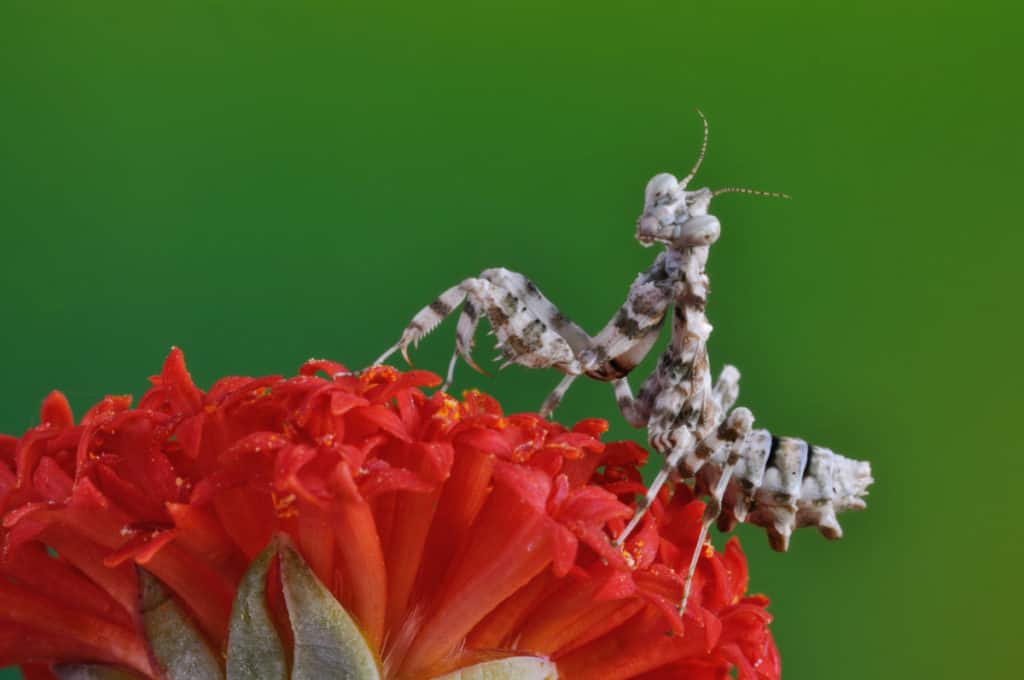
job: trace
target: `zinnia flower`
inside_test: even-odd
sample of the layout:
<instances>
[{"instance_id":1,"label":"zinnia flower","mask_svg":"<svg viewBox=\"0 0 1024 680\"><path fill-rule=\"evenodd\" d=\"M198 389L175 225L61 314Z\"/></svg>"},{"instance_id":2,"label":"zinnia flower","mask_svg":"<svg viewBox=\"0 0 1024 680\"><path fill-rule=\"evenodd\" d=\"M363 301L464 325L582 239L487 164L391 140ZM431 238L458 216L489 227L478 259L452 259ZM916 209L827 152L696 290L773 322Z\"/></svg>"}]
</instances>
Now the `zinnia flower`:
<instances>
[{"instance_id":1,"label":"zinnia flower","mask_svg":"<svg viewBox=\"0 0 1024 680\"><path fill-rule=\"evenodd\" d=\"M338 375L345 367L328 361L309 361L292 377L225 377L204 394L192 381L176 348L135 408L127 396L107 396L76 423L65 396L54 391L42 405L41 423L20 437L0 436L0 666L19 664L27 678L90 677L105 665L133 677L273 677L308 677L331 649L366 678L479 677L503 663L515 677L727 679L734 668L744 680L778 679L780 662L769 630L766 597L747 595L747 565L735 537L721 553L705 545L684 617L677 612L689 556L698 535L703 506L682 483L666 489L622 551L610 543L632 515L634 498L645 491L639 471L648 454L633 442L601 443L605 421L586 419L569 429L533 414L504 415L495 399L471 390L460 402L443 392L423 393L441 381L432 373L378 367L358 376Z\"/></svg>"}]
</instances>

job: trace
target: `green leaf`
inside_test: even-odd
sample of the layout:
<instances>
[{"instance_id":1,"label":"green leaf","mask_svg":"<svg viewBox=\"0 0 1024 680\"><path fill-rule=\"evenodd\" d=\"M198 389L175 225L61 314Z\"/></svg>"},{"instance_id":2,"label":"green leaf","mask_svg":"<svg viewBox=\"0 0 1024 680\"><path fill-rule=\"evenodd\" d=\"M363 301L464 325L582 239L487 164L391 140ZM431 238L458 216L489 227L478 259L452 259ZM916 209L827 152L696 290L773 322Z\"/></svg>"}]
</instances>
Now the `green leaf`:
<instances>
[{"instance_id":1,"label":"green leaf","mask_svg":"<svg viewBox=\"0 0 1024 680\"><path fill-rule=\"evenodd\" d=\"M278 541L275 537L268 546L251 564L241 579L233 604L230 623L227 656L227 680L285 680L287 676L287 665L283 646L274 626L266 600L266 582L271 561L278 549Z\"/></svg>"},{"instance_id":2,"label":"green leaf","mask_svg":"<svg viewBox=\"0 0 1024 680\"><path fill-rule=\"evenodd\" d=\"M143 569L138 568L141 593L141 610L144 628L155 657L165 673L167 680L220 680L224 677L216 656L185 613L158 580Z\"/></svg>"},{"instance_id":3,"label":"green leaf","mask_svg":"<svg viewBox=\"0 0 1024 680\"><path fill-rule=\"evenodd\" d=\"M555 664L545 658L522 656L524 657L512 657L476 664L433 679L435 680L558 680L558 674Z\"/></svg>"},{"instance_id":4,"label":"green leaf","mask_svg":"<svg viewBox=\"0 0 1024 680\"><path fill-rule=\"evenodd\" d=\"M112 666L89 664L55 664L52 669L53 673L61 680L139 680L143 677Z\"/></svg>"},{"instance_id":5,"label":"green leaf","mask_svg":"<svg viewBox=\"0 0 1024 680\"><path fill-rule=\"evenodd\" d=\"M279 551L283 589L295 640L295 648L292 680L320 680L335 678L347 680L380 680L381 676L376 659L358 627L328 589L321 583L296 551L289 546L282 544Z\"/></svg>"}]
</instances>

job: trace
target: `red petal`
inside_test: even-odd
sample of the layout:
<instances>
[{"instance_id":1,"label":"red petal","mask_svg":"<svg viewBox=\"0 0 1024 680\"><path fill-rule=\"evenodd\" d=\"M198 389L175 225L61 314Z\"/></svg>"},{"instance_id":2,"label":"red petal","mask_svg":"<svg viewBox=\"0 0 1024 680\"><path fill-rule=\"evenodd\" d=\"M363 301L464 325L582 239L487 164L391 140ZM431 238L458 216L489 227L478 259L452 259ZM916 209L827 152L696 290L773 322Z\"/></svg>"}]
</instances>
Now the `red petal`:
<instances>
[{"instance_id":1,"label":"red petal","mask_svg":"<svg viewBox=\"0 0 1024 680\"><path fill-rule=\"evenodd\" d=\"M53 437L57 432L46 427L40 426L31 430L20 440L16 454L16 466L18 478L18 486L23 487L29 486L39 460L47 452L47 440Z\"/></svg>"},{"instance_id":2,"label":"red petal","mask_svg":"<svg viewBox=\"0 0 1024 680\"><path fill-rule=\"evenodd\" d=\"M360 624L372 649L379 649L383 639L387 605L387 571L380 542L370 506L362 500L353 499L336 504L334 523L336 540L341 557L341 566L344 576L347 592L351 593L351 603L346 603L346 608ZM335 468L335 475L343 479L337 483L344 485L350 484L350 475L347 465L342 463Z\"/></svg>"},{"instance_id":3,"label":"red petal","mask_svg":"<svg viewBox=\"0 0 1024 680\"><path fill-rule=\"evenodd\" d=\"M472 648L481 649L498 649L512 646L513 641L519 636L519 630L538 605L547 599L553 589L557 590L560 584L558 579L549 571L541 574L504 601L473 629L467 638L467 645Z\"/></svg>"},{"instance_id":4,"label":"red petal","mask_svg":"<svg viewBox=\"0 0 1024 680\"><path fill-rule=\"evenodd\" d=\"M52 458L47 456L40 460L33 476L33 488L41 496L50 501L62 501L68 498L71 494L73 486L73 480Z\"/></svg>"},{"instance_id":5,"label":"red petal","mask_svg":"<svg viewBox=\"0 0 1024 680\"><path fill-rule=\"evenodd\" d=\"M107 420L111 415L131 408L132 397L129 395L108 395L86 412L81 419L81 425L86 426L92 426Z\"/></svg>"},{"instance_id":6,"label":"red petal","mask_svg":"<svg viewBox=\"0 0 1024 680\"><path fill-rule=\"evenodd\" d=\"M496 461L493 455L473 448L460 445L457 450L451 476L443 488L428 539L426 553L418 580L417 590L422 600L427 601L432 599L451 561L468 539L471 526L476 519L490 491L492 476Z\"/></svg>"},{"instance_id":7,"label":"red petal","mask_svg":"<svg viewBox=\"0 0 1024 680\"><path fill-rule=\"evenodd\" d=\"M511 454L512 449L506 437L502 433L480 428L478 429L470 429L459 434L456 440L456 445L460 447L468 447L496 454L504 458Z\"/></svg>"},{"instance_id":8,"label":"red petal","mask_svg":"<svg viewBox=\"0 0 1024 680\"><path fill-rule=\"evenodd\" d=\"M276 530L277 518L269 493L246 487L220 490L211 500L216 515L228 534L242 550L248 561L253 560L265 547Z\"/></svg>"},{"instance_id":9,"label":"red petal","mask_svg":"<svg viewBox=\"0 0 1024 680\"><path fill-rule=\"evenodd\" d=\"M347 373L348 371L344 365L339 363L323 359L311 359L302 364L299 370L299 374L307 376L313 376L318 372L324 373L327 377L331 378L338 373Z\"/></svg>"},{"instance_id":10,"label":"red petal","mask_svg":"<svg viewBox=\"0 0 1024 680\"><path fill-rule=\"evenodd\" d=\"M434 490L437 486L424 480L418 475L408 470L394 467L382 460L375 460L366 466L366 476L358 484L359 493L365 500L372 501L381 494L399 491L411 491L421 493L427 493Z\"/></svg>"},{"instance_id":11,"label":"red petal","mask_svg":"<svg viewBox=\"0 0 1024 680\"><path fill-rule=\"evenodd\" d=\"M746 560L738 539L734 535L727 543L722 557L731 584L730 603L742 596L748 590L749 576Z\"/></svg>"},{"instance_id":12,"label":"red petal","mask_svg":"<svg viewBox=\"0 0 1024 680\"><path fill-rule=\"evenodd\" d=\"M657 523L652 515L647 515L644 519L639 530L628 540L626 545L627 549L633 557L636 569L645 569L652 565L657 557L661 543L658 533Z\"/></svg>"},{"instance_id":13,"label":"red petal","mask_svg":"<svg viewBox=\"0 0 1024 680\"><path fill-rule=\"evenodd\" d=\"M201 508L194 505L169 503L167 510L176 527L175 542L188 552L197 555L201 555L219 570L229 574L233 580L240 578L248 563L245 555L238 549L209 508Z\"/></svg>"},{"instance_id":14,"label":"red petal","mask_svg":"<svg viewBox=\"0 0 1024 680\"><path fill-rule=\"evenodd\" d=\"M70 648L83 645L89 649L91 658L120 664L149 674L149 657L143 642L134 629L113 624L102 618L83 612L57 606L53 602L42 596L4 581L0 579L0 611L4 611L4 619L18 625L42 630L52 635L58 635L68 640Z\"/></svg>"},{"instance_id":15,"label":"red petal","mask_svg":"<svg viewBox=\"0 0 1024 680\"><path fill-rule=\"evenodd\" d=\"M93 542L83 538L76 531L60 526L47 526L41 535L42 540L59 554L61 558L75 567L93 582L103 589L126 611L134 611L137 604L138 595L136 575L132 566L127 564L112 569L105 566L103 561L109 550Z\"/></svg>"},{"instance_id":16,"label":"red petal","mask_svg":"<svg viewBox=\"0 0 1024 680\"><path fill-rule=\"evenodd\" d=\"M202 393L194 384L185 364L183 352L177 346L172 348L166 359L160 376L152 379L156 388L149 391L140 402L140 408L152 408L156 410L162 410L158 400L166 401L166 407L175 412L189 414L194 414L200 411L202 403Z\"/></svg>"},{"instance_id":17,"label":"red petal","mask_svg":"<svg viewBox=\"0 0 1024 680\"><path fill-rule=\"evenodd\" d=\"M433 387L441 384L441 378L435 374L427 371L413 370L401 373L389 373L385 370L374 373L372 370L363 375L368 383L377 383L365 392L368 399L375 403L382 403L387 401L400 391L420 387ZM387 370L390 367L379 367Z\"/></svg>"},{"instance_id":18,"label":"red petal","mask_svg":"<svg viewBox=\"0 0 1024 680\"><path fill-rule=\"evenodd\" d=\"M645 610L608 634L574 650L558 660L559 676L576 680L624 680L646 673L688 657L703 656L703 641L700 636L683 636L667 635L658 615Z\"/></svg>"},{"instance_id":19,"label":"red petal","mask_svg":"<svg viewBox=\"0 0 1024 680\"><path fill-rule=\"evenodd\" d=\"M115 567L127 561L133 561L140 564L145 564L164 546L175 538L175 532L172 530L148 532L131 539L119 549L104 559L104 566Z\"/></svg>"},{"instance_id":20,"label":"red petal","mask_svg":"<svg viewBox=\"0 0 1024 680\"><path fill-rule=\"evenodd\" d=\"M549 521L543 509L552 483L544 474L527 468L500 463L495 470L495 487L480 514L465 552L453 567L443 592L428 616L401 666L403 674L416 677L455 649L474 626L500 602L527 583L550 563L552 552Z\"/></svg>"},{"instance_id":21,"label":"red petal","mask_svg":"<svg viewBox=\"0 0 1024 680\"><path fill-rule=\"evenodd\" d=\"M404 424L396 414L385 406L377 405L354 408L350 416L352 422L361 424L367 429L366 434L371 434L377 427L403 441L411 441L411 437L405 428Z\"/></svg>"},{"instance_id":22,"label":"red petal","mask_svg":"<svg viewBox=\"0 0 1024 680\"><path fill-rule=\"evenodd\" d=\"M12 461L14 453L19 439L10 435L0 434L0 460Z\"/></svg>"},{"instance_id":23,"label":"red petal","mask_svg":"<svg viewBox=\"0 0 1024 680\"><path fill-rule=\"evenodd\" d=\"M580 421L573 426L572 432L585 434L595 439L599 438L608 431L609 427L607 420L597 418L588 418Z\"/></svg>"},{"instance_id":24,"label":"red petal","mask_svg":"<svg viewBox=\"0 0 1024 680\"><path fill-rule=\"evenodd\" d=\"M65 607L80 609L124 625L131 625L126 612L104 591L82 575L64 559L49 555L45 547L39 543L31 543L5 551L0 571L23 585L37 590L58 601Z\"/></svg>"},{"instance_id":25,"label":"red petal","mask_svg":"<svg viewBox=\"0 0 1024 680\"><path fill-rule=\"evenodd\" d=\"M553 655L559 650L578 643L580 638L588 635L599 622L613 616L624 606L629 606L631 601L612 596L606 601L600 601L599 593L608 583L605 575L612 570L606 570L596 577L559 582L557 589L549 593L534 611L519 633L517 647L522 650L529 650L544 655ZM636 589L631 588L621 596L626 597ZM633 607L632 612L636 613L637 609Z\"/></svg>"},{"instance_id":26,"label":"red petal","mask_svg":"<svg viewBox=\"0 0 1024 680\"><path fill-rule=\"evenodd\" d=\"M395 494L393 515L401 520L394 522L385 540L384 550L388 581L387 590L387 630L397 631L408 617L413 605L414 588L424 556L429 532L435 516L440 490L427 486L427 492L415 488Z\"/></svg>"},{"instance_id":27,"label":"red petal","mask_svg":"<svg viewBox=\"0 0 1024 680\"><path fill-rule=\"evenodd\" d=\"M44 401L41 409L40 420L41 423L60 430L74 426L74 420L70 405L64 394L55 390L48 395Z\"/></svg>"},{"instance_id":28,"label":"red petal","mask_svg":"<svg viewBox=\"0 0 1024 680\"><path fill-rule=\"evenodd\" d=\"M555 576L561 578L567 575L575 563L580 541L568 530L563 527L557 526L552 529L553 550L552 569Z\"/></svg>"}]
</instances>

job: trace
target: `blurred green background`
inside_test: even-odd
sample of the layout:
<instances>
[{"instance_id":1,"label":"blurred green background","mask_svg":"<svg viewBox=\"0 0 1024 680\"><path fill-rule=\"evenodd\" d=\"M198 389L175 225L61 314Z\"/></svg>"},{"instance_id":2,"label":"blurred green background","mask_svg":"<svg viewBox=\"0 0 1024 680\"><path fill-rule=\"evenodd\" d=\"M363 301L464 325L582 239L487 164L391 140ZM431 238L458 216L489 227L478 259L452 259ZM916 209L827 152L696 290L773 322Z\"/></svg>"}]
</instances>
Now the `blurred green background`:
<instances>
[{"instance_id":1,"label":"blurred green background","mask_svg":"<svg viewBox=\"0 0 1024 680\"><path fill-rule=\"evenodd\" d=\"M1015 420L1019 399L1020 303L1022 136L1020 13L1011 3L657 2L383 4L323 2L6 2L0 13L0 432L19 433L35 422L39 402L52 387L66 391L78 413L107 393L141 393L173 343L184 348L193 374L204 387L221 375L290 372L311 355L363 366L395 340L412 314L450 284L492 265L530 275L550 298L592 332L609 319L633 277L656 253L636 246L632 235L646 180L657 171L687 172L700 144L699 106L711 120L711 142L699 184L785 190L793 201L729 195L715 201L724 234L710 256L712 360L733 362L743 370L742 396L762 424L873 462L876 480L867 512L842 518L848 536L835 544L801 531L787 556L771 553L761 532L741 527L755 589L769 594L786 678L1006 678L1017 674L1022 545L1016 486L1024 471ZM510 410L536 409L559 376L513 368L487 379L461 364L456 388L477 386L500 397ZM558 415L565 422L596 415L611 419L613 437L643 439L621 421L608 386L579 381ZM443 371L452 345L452 321L416 352L417 365Z\"/></svg>"}]
</instances>

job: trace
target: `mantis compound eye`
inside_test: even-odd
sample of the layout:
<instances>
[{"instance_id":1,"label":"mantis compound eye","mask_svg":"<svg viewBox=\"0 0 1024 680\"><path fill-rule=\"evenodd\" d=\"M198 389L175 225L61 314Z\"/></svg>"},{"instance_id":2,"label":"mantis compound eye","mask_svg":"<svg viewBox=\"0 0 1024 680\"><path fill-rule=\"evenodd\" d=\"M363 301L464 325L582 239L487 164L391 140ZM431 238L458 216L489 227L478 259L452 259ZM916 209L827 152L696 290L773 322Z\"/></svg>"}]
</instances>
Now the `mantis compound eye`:
<instances>
[{"instance_id":1,"label":"mantis compound eye","mask_svg":"<svg viewBox=\"0 0 1024 680\"><path fill-rule=\"evenodd\" d=\"M676 221L677 221L676 211L668 205L659 205L654 207L648 206L637 222L636 238L645 247L649 246L655 241L669 243L674 240L677 229Z\"/></svg>"},{"instance_id":2,"label":"mantis compound eye","mask_svg":"<svg viewBox=\"0 0 1024 680\"><path fill-rule=\"evenodd\" d=\"M711 215L695 215L678 225L679 233L673 245L680 247L707 246L711 245L719 239L721 229L719 220Z\"/></svg>"},{"instance_id":3,"label":"mantis compound eye","mask_svg":"<svg viewBox=\"0 0 1024 680\"><path fill-rule=\"evenodd\" d=\"M682 195L677 178L669 173L660 173L652 178L648 183L645 189L645 208L650 208L658 205L662 205L676 202L680 199Z\"/></svg>"},{"instance_id":4,"label":"mantis compound eye","mask_svg":"<svg viewBox=\"0 0 1024 680\"><path fill-rule=\"evenodd\" d=\"M637 222L636 237L643 247L647 247L652 246L659 231L659 225L657 219L648 214L639 218Z\"/></svg>"}]
</instances>

